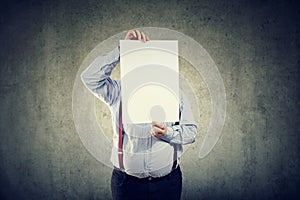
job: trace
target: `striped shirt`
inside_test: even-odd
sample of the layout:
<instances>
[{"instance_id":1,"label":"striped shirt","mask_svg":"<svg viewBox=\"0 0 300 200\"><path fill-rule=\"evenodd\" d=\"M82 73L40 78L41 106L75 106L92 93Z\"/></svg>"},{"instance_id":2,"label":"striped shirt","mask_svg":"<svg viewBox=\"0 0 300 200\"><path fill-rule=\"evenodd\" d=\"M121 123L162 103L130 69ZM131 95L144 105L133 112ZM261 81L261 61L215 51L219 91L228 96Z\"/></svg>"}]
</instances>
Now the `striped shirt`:
<instances>
[{"instance_id":1,"label":"striped shirt","mask_svg":"<svg viewBox=\"0 0 300 200\"><path fill-rule=\"evenodd\" d=\"M172 155L176 155L177 166L179 164L183 151L182 145L193 143L197 132L197 127L193 117L193 114L187 98L180 90L179 123L165 122L167 128L167 132L162 138L158 139L151 135L151 123L137 124L123 124L123 159L125 171L126 173L140 178L151 177L159 177L167 175L171 172L174 160ZM108 53L98 57L81 73L81 78L85 86L98 98L108 105L112 116L113 133L113 146L111 154L111 161L114 166L119 168L118 153L118 141L119 119L119 108L121 100L121 85L119 80L113 80L110 76L112 71L118 63L120 59L119 49L116 48ZM177 150L176 154L173 153Z\"/></svg>"}]
</instances>

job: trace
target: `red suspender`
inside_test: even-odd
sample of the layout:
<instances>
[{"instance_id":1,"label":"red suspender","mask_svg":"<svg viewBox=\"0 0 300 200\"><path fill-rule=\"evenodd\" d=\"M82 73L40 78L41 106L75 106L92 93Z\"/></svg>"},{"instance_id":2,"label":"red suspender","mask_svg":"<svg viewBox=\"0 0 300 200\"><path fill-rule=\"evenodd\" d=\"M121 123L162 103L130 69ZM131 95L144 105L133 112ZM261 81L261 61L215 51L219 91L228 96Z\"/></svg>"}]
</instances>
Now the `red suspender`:
<instances>
[{"instance_id":1,"label":"red suspender","mask_svg":"<svg viewBox=\"0 0 300 200\"><path fill-rule=\"evenodd\" d=\"M123 159L123 138L122 121L122 103L120 100L119 113L119 135L118 148L118 152L119 166L122 171L124 170Z\"/></svg>"},{"instance_id":2,"label":"red suspender","mask_svg":"<svg viewBox=\"0 0 300 200\"><path fill-rule=\"evenodd\" d=\"M172 170L174 170L177 166L177 149L176 145L173 145L174 150L173 159L173 163Z\"/></svg>"}]
</instances>

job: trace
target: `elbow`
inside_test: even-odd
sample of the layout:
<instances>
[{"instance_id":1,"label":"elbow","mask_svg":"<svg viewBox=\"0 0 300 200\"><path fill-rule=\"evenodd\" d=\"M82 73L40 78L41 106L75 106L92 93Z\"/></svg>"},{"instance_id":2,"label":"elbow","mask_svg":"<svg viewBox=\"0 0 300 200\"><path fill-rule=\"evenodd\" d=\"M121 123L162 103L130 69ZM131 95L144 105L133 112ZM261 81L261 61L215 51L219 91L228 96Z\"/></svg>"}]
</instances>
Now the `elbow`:
<instances>
[{"instance_id":1,"label":"elbow","mask_svg":"<svg viewBox=\"0 0 300 200\"><path fill-rule=\"evenodd\" d=\"M184 143L182 144L191 144L195 142L197 131L197 126L195 125L193 125L189 127L189 137L186 137Z\"/></svg>"},{"instance_id":2,"label":"elbow","mask_svg":"<svg viewBox=\"0 0 300 200\"><path fill-rule=\"evenodd\" d=\"M80 76L82 82L86 87L92 91L94 91L96 84L96 80L94 80L94 78L87 73L85 72L87 71L83 71Z\"/></svg>"},{"instance_id":3,"label":"elbow","mask_svg":"<svg viewBox=\"0 0 300 200\"><path fill-rule=\"evenodd\" d=\"M192 136L190 140L190 144L195 142L196 138L195 140L195 136Z\"/></svg>"},{"instance_id":4,"label":"elbow","mask_svg":"<svg viewBox=\"0 0 300 200\"><path fill-rule=\"evenodd\" d=\"M93 82L92 78L88 76L89 75L85 73L85 71L81 73L80 77L82 82L85 87L93 93L97 92L96 91L95 83Z\"/></svg>"},{"instance_id":5,"label":"elbow","mask_svg":"<svg viewBox=\"0 0 300 200\"><path fill-rule=\"evenodd\" d=\"M190 144L194 143L195 141L195 137L188 137L190 138L186 138L184 142L183 140L183 145Z\"/></svg>"}]
</instances>

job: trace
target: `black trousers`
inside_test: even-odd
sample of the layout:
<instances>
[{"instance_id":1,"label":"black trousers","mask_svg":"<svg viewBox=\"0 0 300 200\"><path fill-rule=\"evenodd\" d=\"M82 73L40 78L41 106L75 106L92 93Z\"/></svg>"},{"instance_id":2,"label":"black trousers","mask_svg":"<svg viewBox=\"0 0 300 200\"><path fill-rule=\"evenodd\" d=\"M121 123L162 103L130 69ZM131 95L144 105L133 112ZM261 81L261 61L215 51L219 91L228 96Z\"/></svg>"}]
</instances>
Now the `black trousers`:
<instances>
[{"instance_id":1,"label":"black trousers","mask_svg":"<svg viewBox=\"0 0 300 200\"><path fill-rule=\"evenodd\" d=\"M162 199L166 200L170 199L175 200L179 200L181 195L182 189L182 174L179 166L169 174L163 177L157 178L142 178L142 179L132 176L126 174L118 169L113 169L111 180L111 184L112 196L114 200L155 200Z\"/></svg>"}]
</instances>

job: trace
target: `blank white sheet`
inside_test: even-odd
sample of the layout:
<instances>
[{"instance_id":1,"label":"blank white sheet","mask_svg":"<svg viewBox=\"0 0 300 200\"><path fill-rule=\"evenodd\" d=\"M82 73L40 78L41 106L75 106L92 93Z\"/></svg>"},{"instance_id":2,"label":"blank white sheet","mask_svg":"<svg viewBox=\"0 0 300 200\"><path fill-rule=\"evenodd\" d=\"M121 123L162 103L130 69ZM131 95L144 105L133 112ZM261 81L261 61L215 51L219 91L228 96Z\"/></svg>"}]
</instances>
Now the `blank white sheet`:
<instances>
[{"instance_id":1,"label":"blank white sheet","mask_svg":"<svg viewBox=\"0 0 300 200\"><path fill-rule=\"evenodd\" d=\"M123 123L151 123L152 121L169 122L179 122L179 78L178 55L178 40L152 40L145 42L134 40L120 40L120 61L121 73L122 113Z\"/></svg>"}]
</instances>

